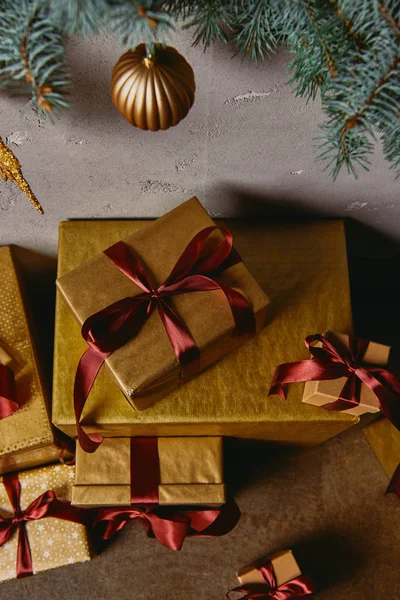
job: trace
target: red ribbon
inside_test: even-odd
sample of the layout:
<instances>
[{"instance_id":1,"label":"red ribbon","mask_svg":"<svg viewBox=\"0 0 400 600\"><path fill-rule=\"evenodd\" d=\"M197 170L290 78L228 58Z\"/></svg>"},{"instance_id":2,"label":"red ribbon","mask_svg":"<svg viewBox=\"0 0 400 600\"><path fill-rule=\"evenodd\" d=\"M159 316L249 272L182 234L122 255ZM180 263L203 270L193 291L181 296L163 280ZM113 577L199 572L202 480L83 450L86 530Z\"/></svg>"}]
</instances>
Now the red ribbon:
<instances>
[{"instance_id":1,"label":"red ribbon","mask_svg":"<svg viewBox=\"0 0 400 600\"><path fill-rule=\"evenodd\" d=\"M48 517L52 517L79 523L83 523L82 513L81 510L71 506L70 504L59 501L53 491L47 491L41 495L28 506L25 510L21 510L20 501L21 488L17 473L9 474L3 476L3 483L9 498L14 514L10 517L0 517L0 546L6 543L17 529L18 531L18 542L17 551L16 574L17 578L28 576L33 574L33 568L31 551L26 526L27 521L37 520Z\"/></svg>"},{"instance_id":2,"label":"red ribbon","mask_svg":"<svg viewBox=\"0 0 400 600\"><path fill-rule=\"evenodd\" d=\"M19 407L19 406L16 400L16 386L14 372L8 367L0 363L0 420L9 416L15 412Z\"/></svg>"},{"instance_id":3,"label":"red ribbon","mask_svg":"<svg viewBox=\"0 0 400 600\"><path fill-rule=\"evenodd\" d=\"M263 577L265 583L248 584L237 587L231 590L227 593L226 598L230 600L232 592L242 593L241 600L251 600L262 599L266 600L270 599L277 600L288 600L292 598L310 595L316 591L316 587L310 576L302 575L283 584L278 587L276 580L273 566L271 561L270 561L257 569Z\"/></svg>"},{"instance_id":4,"label":"red ribbon","mask_svg":"<svg viewBox=\"0 0 400 600\"><path fill-rule=\"evenodd\" d=\"M131 473L131 504L158 504L159 500L158 489L160 482L160 467L158 449L158 438L154 437L132 437L130 447Z\"/></svg>"},{"instance_id":5,"label":"red ribbon","mask_svg":"<svg viewBox=\"0 0 400 600\"><path fill-rule=\"evenodd\" d=\"M386 491L386 493L395 493L400 499L400 463L399 463Z\"/></svg>"},{"instance_id":6,"label":"red ribbon","mask_svg":"<svg viewBox=\"0 0 400 600\"><path fill-rule=\"evenodd\" d=\"M240 510L234 501L220 508L213 510L178 511L174 508L165 507L137 506L126 508L106 508L98 510L93 526L94 534L105 540L109 539L133 520L140 519L149 537L154 537L163 545L173 550L180 550L185 538L189 536L203 537L208 536L214 537L224 535L233 529L240 518Z\"/></svg>"},{"instance_id":7,"label":"red ribbon","mask_svg":"<svg viewBox=\"0 0 400 600\"><path fill-rule=\"evenodd\" d=\"M342 344L335 345L320 334L306 336L305 345L312 355L312 359L282 364L276 368L268 395L275 394L285 398L284 384L311 381L333 380L343 377L347 379L337 401L326 404L322 407L328 410L346 410L359 405L361 384L368 386L374 393L378 399L380 411L400 430L400 383L394 374L383 368L361 364L369 342L349 335L349 350ZM323 347L315 347L310 344L321 341Z\"/></svg>"},{"instance_id":8,"label":"red ribbon","mask_svg":"<svg viewBox=\"0 0 400 600\"><path fill-rule=\"evenodd\" d=\"M186 381L194 376L198 370L200 351L184 322L174 311L168 303L168 299L174 296L187 293L219 290L223 292L230 307L235 324L234 336L249 337L254 335L256 327L254 314L247 300L242 294L230 287L214 280L215 276L228 267L238 263L241 259L234 249L231 233L224 228L224 242L207 256L199 258L210 235L219 228L212 226L201 230L186 247L169 276L159 287L153 286L144 266L124 242L118 242L104 252L120 271L143 291L138 294L118 301L88 318L82 326L82 335L90 346L83 355L77 369L74 392L74 405L79 444L87 452L94 452L103 439L99 434L86 434L79 423L85 403L102 364L114 351L124 345L138 333L150 316L153 310L157 309L161 318L172 347L181 366L181 381Z\"/></svg>"}]
</instances>

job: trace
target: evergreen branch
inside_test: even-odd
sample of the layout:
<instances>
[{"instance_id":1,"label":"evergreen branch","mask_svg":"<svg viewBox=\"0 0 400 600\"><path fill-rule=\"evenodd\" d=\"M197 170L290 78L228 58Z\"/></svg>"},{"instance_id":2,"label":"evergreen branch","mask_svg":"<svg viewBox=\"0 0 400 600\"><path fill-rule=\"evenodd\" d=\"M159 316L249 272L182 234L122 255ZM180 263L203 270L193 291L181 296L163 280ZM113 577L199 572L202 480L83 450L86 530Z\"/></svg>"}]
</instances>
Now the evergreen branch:
<instances>
[{"instance_id":1,"label":"evergreen branch","mask_svg":"<svg viewBox=\"0 0 400 600\"><path fill-rule=\"evenodd\" d=\"M112 6L107 18L107 26L111 32L118 38L121 43L134 49L138 43L143 42L151 47L156 42L163 42L167 33L172 26L172 20L169 14L163 10L161 1L145 0L137 1L133 0L127 1L120 0Z\"/></svg>"},{"instance_id":2,"label":"evergreen branch","mask_svg":"<svg viewBox=\"0 0 400 600\"><path fill-rule=\"evenodd\" d=\"M381 13L386 21L393 29L397 36L400 36L400 24L390 13L388 9L384 4L383 2L379 2L379 9Z\"/></svg>"},{"instance_id":3,"label":"evergreen branch","mask_svg":"<svg viewBox=\"0 0 400 600\"><path fill-rule=\"evenodd\" d=\"M396 56L393 62L372 90L370 94L361 107L354 114L347 118L342 128L340 137L341 141L341 147L344 143L344 139L348 130L352 129L355 127L362 117L367 108L370 106L390 77L396 70L400 62L400 56Z\"/></svg>"},{"instance_id":4,"label":"evergreen branch","mask_svg":"<svg viewBox=\"0 0 400 600\"><path fill-rule=\"evenodd\" d=\"M267 0L259 0L251 2L243 0L235 5L231 26L232 32L231 39L234 43L238 53L245 54L257 62L262 59L268 54L274 51L278 42L274 25L276 19L274 3Z\"/></svg>"},{"instance_id":5,"label":"evergreen branch","mask_svg":"<svg viewBox=\"0 0 400 600\"><path fill-rule=\"evenodd\" d=\"M41 3L43 11L58 28L62 28L65 34L70 35L78 34L86 38L93 34L97 34L100 30L105 17L109 11L109 5L107 0L42 0Z\"/></svg>"},{"instance_id":6,"label":"evergreen branch","mask_svg":"<svg viewBox=\"0 0 400 600\"><path fill-rule=\"evenodd\" d=\"M2 5L3 12L0 27L0 89L8 89L20 91L30 95L36 107L46 112L69 106L65 99L65 92L70 83L69 74L65 65L65 55L62 35L41 11L39 4L36 0L6 0Z\"/></svg>"},{"instance_id":7,"label":"evergreen branch","mask_svg":"<svg viewBox=\"0 0 400 600\"><path fill-rule=\"evenodd\" d=\"M203 0L200 2L193 3L192 10L180 13L187 19L190 18L184 25L184 29L190 28L194 28L194 38L193 45L203 44L205 49L214 41L219 41L228 42L228 37L227 32L232 26L232 17L230 13L224 5L224 3L217 0Z\"/></svg>"}]
</instances>

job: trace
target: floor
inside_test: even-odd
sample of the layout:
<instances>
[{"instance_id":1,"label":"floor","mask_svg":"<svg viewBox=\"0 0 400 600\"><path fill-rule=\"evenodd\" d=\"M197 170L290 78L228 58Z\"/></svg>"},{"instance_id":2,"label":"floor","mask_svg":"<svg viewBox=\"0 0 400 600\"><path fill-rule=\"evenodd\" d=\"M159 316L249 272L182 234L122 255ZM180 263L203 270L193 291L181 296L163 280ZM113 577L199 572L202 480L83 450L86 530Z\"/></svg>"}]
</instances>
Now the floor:
<instances>
[{"instance_id":1,"label":"floor","mask_svg":"<svg viewBox=\"0 0 400 600\"><path fill-rule=\"evenodd\" d=\"M284 548L292 548L304 571L313 574L319 588L318 600L398 600L400 596L400 504L397 497L383 495L388 482L361 429L372 419L366 416L359 425L318 447L306 449L255 447L226 440L226 479L242 511L241 521L231 533L222 538L186 540L181 552L175 553L147 538L139 523L133 523L98 556L88 563L75 565L0 586L0 600L108 600L113 597L122 600L222 600L229 589L235 586L235 571L254 560ZM392 344L400 339L398 308L400 297L400 287L396 281L400 255L399 248L360 225L350 223L348 239L355 325L358 334ZM51 280L42 281L49 289L49 307L39 305L37 276L30 281L30 291L33 307L48 315L48 322L42 321L42 340L50 358L51 352Z\"/></svg>"}]
</instances>

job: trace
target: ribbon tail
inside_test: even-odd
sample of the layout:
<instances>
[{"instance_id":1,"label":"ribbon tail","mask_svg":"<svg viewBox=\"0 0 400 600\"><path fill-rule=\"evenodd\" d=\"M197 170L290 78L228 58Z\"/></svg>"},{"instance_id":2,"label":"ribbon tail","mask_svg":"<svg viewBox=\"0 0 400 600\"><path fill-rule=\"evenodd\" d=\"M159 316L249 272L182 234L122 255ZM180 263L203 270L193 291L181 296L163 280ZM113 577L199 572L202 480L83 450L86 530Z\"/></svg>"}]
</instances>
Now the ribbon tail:
<instances>
[{"instance_id":1,"label":"ribbon tail","mask_svg":"<svg viewBox=\"0 0 400 600\"><path fill-rule=\"evenodd\" d=\"M17 578L29 576L33 574L33 567L31 550L27 533L26 526L25 522L20 522L18 530L17 564L16 568Z\"/></svg>"},{"instance_id":2,"label":"ribbon tail","mask_svg":"<svg viewBox=\"0 0 400 600\"><path fill-rule=\"evenodd\" d=\"M275 371L270 387L268 395L278 395L283 399L287 398L283 385L291 383L300 383L310 381L332 380L341 377L347 373L343 364L330 364L317 358L304 360L278 365Z\"/></svg>"},{"instance_id":3,"label":"ribbon tail","mask_svg":"<svg viewBox=\"0 0 400 600\"><path fill-rule=\"evenodd\" d=\"M74 393L74 407L78 439L79 443L83 450L90 453L94 452L101 443L103 438L98 434L87 434L82 427L80 423L81 416L88 396L96 378L98 373L108 354L99 352L89 347L82 356L79 363L75 378Z\"/></svg>"},{"instance_id":4,"label":"ribbon tail","mask_svg":"<svg viewBox=\"0 0 400 600\"><path fill-rule=\"evenodd\" d=\"M301 575L297 577L278 587L276 591L277 593L276 595L277 600L280 599L284 600L289 599L293 597L298 597L307 596L311 595L317 591L316 586L312 578L308 575ZM273 599L275 596L272 596Z\"/></svg>"},{"instance_id":5,"label":"ribbon tail","mask_svg":"<svg viewBox=\"0 0 400 600\"><path fill-rule=\"evenodd\" d=\"M399 463L386 491L386 494L391 493L395 493L400 499L400 463Z\"/></svg>"},{"instance_id":6,"label":"ribbon tail","mask_svg":"<svg viewBox=\"0 0 400 600\"><path fill-rule=\"evenodd\" d=\"M154 512L148 512L143 514L143 525L149 535L153 535L161 544L170 549L177 551L181 549L185 538L188 534L190 520L186 515L177 513L165 518Z\"/></svg>"},{"instance_id":7,"label":"ribbon tail","mask_svg":"<svg viewBox=\"0 0 400 600\"><path fill-rule=\"evenodd\" d=\"M236 502L232 500L219 509L211 510L207 510L185 511L185 513L190 519L190 530L189 535L198 537L201 536L220 537L232 531L239 521L241 516L241 512Z\"/></svg>"}]
</instances>

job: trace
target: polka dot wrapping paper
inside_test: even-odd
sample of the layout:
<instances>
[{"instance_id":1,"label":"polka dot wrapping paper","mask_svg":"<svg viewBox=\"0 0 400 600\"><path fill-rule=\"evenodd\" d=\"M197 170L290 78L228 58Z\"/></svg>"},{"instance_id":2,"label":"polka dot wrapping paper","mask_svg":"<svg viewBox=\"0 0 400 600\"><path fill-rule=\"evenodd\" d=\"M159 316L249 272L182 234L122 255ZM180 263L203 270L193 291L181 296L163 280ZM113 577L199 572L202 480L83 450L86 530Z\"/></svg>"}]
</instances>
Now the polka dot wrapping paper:
<instances>
[{"instance_id":1,"label":"polka dot wrapping paper","mask_svg":"<svg viewBox=\"0 0 400 600\"><path fill-rule=\"evenodd\" d=\"M85 525L83 525L51 517L46 517L38 520L27 522L26 527L32 555L33 569L34 574L66 565L90 560L91 556ZM19 473L19 479L21 486L21 510L26 509L32 501L48 490L53 490L60 501L70 501L72 486L74 479L74 468L63 464L58 464L25 471ZM0 549L0 581L4 582L16 577L16 567L18 534L16 530L11 538ZM13 512L6 490L0 477L0 517L10 517Z\"/></svg>"}]
</instances>

